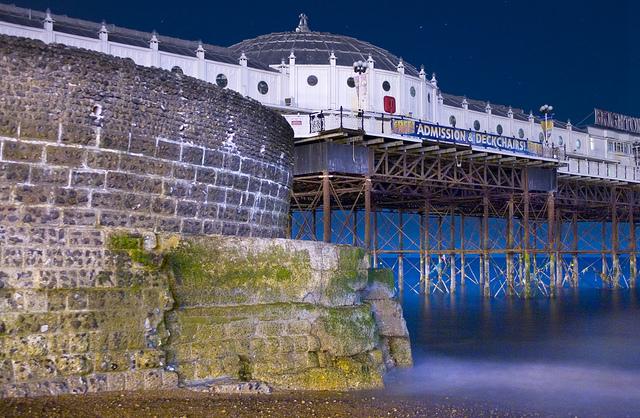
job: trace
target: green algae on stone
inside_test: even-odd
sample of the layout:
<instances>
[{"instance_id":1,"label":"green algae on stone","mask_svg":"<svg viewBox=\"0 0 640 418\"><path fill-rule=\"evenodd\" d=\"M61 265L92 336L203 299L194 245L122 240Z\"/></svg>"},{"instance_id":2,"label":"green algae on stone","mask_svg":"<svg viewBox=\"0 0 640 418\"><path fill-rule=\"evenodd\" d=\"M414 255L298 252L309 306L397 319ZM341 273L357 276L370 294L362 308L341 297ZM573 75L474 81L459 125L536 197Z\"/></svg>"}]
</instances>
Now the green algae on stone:
<instances>
[{"instance_id":1,"label":"green algae on stone","mask_svg":"<svg viewBox=\"0 0 640 418\"><path fill-rule=\"evenodd\" d=\"M179 246L167 253L167 263L173 275L175 292L181 303L196 305L205 303L212 304L237 304L268 303L290 301L301 301L307 291L312 274L309 255L307 251L289 251L281 246L273 245L241 254L232 248L225 248L224 239L216 237L207 237L207 239L191 239L182 241ZM200 292L211 292L202 300L197 296Z\"/></svg>"},{"instance_id":2,"label":"green algae on stone","mask_svg":"<svg viewBox=\"0 0 640 418\"><path fill-rule=\"evenodd\" d=\"M131 261L140 265L145 269L154 271L161 269L163 258L162 254L157 254L144 250L144 238L138 235L127 232L110 234L107 248L116 253L124 253L128 255Z\"/></svg>"},{"instance_id":3,"label":"green algae on stone","mask_svg":"<svg viewBox=\"0 0 640 418\"><path fill-rule=\"evenodd\" d=\"M378 339L375 322L368 305L358 305L358 306L327 308L325 314L320 317L314 326L313 333L319 338L322 349L330 354L338 356L348 356L352 355L373 349Z\"/></svg>"},{"instance_id":4,"label":"green algae on stone","mask_svg":"<svg viewBox=\"0 0 640 418\"><path fill-rule=\"evenodd\" d=\"M368 286L377 285L382 286L393 291L395 286L395 281L392 269L380 268L372 268L368 270Z\"/></svg>"},{"instance_id":5,"label":"green algae on stone","mask_svg":"<svg viewBox=\"0 0 640 418\"><path fill-rule=\"evenodd\" d=\"M329 301L329 305L353 305L357 297L356 292L360 291L366 286L367 280L366 274L362 267L363 260L366 254L362 248L346 246L338 246L337 250L338 254L338 265L335 271L330 273L328 283L324 291L324 298Z\"/></svg>"}]
</instances>

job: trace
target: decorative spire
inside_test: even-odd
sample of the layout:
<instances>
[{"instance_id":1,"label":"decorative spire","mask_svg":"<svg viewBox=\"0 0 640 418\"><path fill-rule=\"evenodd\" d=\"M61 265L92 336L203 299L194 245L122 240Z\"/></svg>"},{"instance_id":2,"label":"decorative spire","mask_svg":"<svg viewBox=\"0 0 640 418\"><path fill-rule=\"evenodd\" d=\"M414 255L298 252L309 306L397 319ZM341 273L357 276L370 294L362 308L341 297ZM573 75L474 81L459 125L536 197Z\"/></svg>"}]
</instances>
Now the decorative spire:
<instances>
[{"instance_id":1,"label":"decorative spire","mask_svg":"<svg viewBox=\"0 0 640 418\"><path fill-rule=\"evenodd\" d=\"M159 41L158 38L158 34L155 30L152 32L152 36L150 40L150 48L153 49L157 50L158 48Z\"/></svg>"},{"instance_id":2,"label":"decorative spire","mask_svg":"<svg viewBox=\"0 0 640 418\"><path fill-rule=\"evenodd\" d=\"M487 101L485 108L485 112L490 114L492 112L492 108L490 104L491 103Z\"/></svg>"},{"instance_id":3,"label":"decorative spire","mask_svg":"<svg viewBox=\"0 0 640 418\"><path fill-rule=\"evenodd\" d=\"M573 126L570 119L568 119L566 126L567 130L572 130L572 126Z\"/></svg>"},{"instance_id":4,"label":"decorative spire","mask_svg":"<svg viewBox=\"0 0 640 418\"><path fill-rule=\"evenodd\" d=\"M107 23L103 20L100 28L98 33L100 41L107 41L108 39L108 30L106 24Z\"/></svg>"},{"instance_id":5,"label":"decorative spire","mask_svg":"<svg viewBox=\"0 0 640 418\"><path fill-rule=\"evenodd\" d=\"M468 101L466 96L463 96L463 99L461 103L462 106L464 110L468 109Z\"/></svg>"},{"instance_id":6,"label":"decorative spire","mask_svg":"<svg viewBox=\"0 0 640 418\"><path fill-rule=\"evenodd\" d=\"M434 71L432 74L431 83L435 86L437 86L437 81L436 74Z\"/></svg>"},{"instance_id":7,"label":"decorative spire","mask_svg":"<svg viewBox=\"0 0 640 418\"><path fill-rule=\"evenodd\" d=\"M507 115L509 118L513 118L514 114L513 110L511 106L509 106L508 109Z\"/></svg>"},{"instance_id":8,"label":"decorative spire","mask_svg":"<svg viewBox=\"0 0 640 418\"><path fill-rule=\"evenodd\" d=\"M51 15L51 10L48 8L47 7L45 17L43 22L51 24L55 22Z\"/></svg>"},{"instance_id":9,"label":"decorative spire","mask_svg":"<svg viewBox=\"0 0 640 418\"><path fill-rule=\"evenodd\" d=\"M299 23L295 31L298 32L309 32L310 30L308 24L308 18L305 13L301 13L299 16Z\"/></svg>"},{"instance_id":10,"label":"decorative spire","mask_svg":"<svg viewBox=\"0 0 640 418\"><path fill-rule=\"evenodd\" d=\"M534 121L534 116L532 110L530 110L528 117L528 120L531 121L529 122Z\"/></svg>"},{"instance_id":11,"label":"decorative spire","mask_svg":"<svg viewBox=\"0 0 640 418\"><path fill-rule=\"evenodd\" d=\"M329 59L330 65L336 65L337 58L333 50L332 50L330 54Z\"/></svg>"},{"instance_id":12,"label":"decorative spire","mask_svg":"<svg viewBox=\"0 0 640 418\"><path fill-rule=\"evenodd\" d=\"M423 64L421 64L420 69L419 76L424 79L426 75L425 68Z\"/></svg>"},{"instance_id":13,"label":"decorative spire","mask_svg":"<svg viewBox=\"0 0 640 418\"><path fill-rule=\"evenodd\" d=\"M196 52L196 56L200 59L204 59L205 50L203 46L202 41L200 41L199 40L198 45Z\"/></svg>"},{"instance_id":14,"label":"decorative spire","mask_svg":"<svg viewBox=\"0 0 640 418\"><path fill-rule=\"evenodd\" d=\"M248 61L246 56L244 52L241 52L241 55L239 59L239 65L246 67L247 65L247 61Z\"/></svg>"},{"instance_id":15,"label":"decorative spire","mask_svg":"<svg viewBox=\"0 0 640 418\"><path fill-rule=\"evenodd\" d=\"M368 54L367 62L367 66L369 69L373 69L374 68L374 64L375 62L373 58L372 57L371 53Z\"/></svg>"}]
</instances>

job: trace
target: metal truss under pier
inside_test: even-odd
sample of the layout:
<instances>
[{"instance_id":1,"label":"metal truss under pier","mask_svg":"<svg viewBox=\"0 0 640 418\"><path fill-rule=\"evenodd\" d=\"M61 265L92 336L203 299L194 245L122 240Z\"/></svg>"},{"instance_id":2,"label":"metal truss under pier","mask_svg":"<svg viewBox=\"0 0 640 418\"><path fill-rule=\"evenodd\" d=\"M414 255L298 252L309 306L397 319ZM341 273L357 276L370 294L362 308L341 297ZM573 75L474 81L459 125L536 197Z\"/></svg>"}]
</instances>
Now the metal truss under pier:
<instances>
[{"instance_id":1,"label":"metal truss under pier","mask_svg":"<svg viewBox=\"0 0 640 418\"><path fill-rule=\"evenodd\" d=\"M416 143L381 137L370 137L361 132L340 129L298 141L289 233L292 238L317 240L362 246L370 251L374 265L392 266L397 273L397 286L402 291L455 293L459 287L478 286L485 296L516 295L527 297L539 294L552 296L558 288L579 286L585 272L594 273L601 287L635 287L637 274L636 221L640 204L639 184L632 182L557 173L564 163L562 157L553 158L492 152L454 144L423 141Z\"/></svg>"}]
</instances>

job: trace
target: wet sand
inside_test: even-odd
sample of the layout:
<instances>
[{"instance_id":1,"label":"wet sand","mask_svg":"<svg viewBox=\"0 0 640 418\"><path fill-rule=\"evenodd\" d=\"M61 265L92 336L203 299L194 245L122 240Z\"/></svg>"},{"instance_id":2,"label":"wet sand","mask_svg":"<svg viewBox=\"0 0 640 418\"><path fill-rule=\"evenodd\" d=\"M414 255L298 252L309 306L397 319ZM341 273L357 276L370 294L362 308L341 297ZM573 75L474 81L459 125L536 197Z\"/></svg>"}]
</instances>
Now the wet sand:
<instances>
[{"instance_id":1,"label":"wet sand","mask_svg":"<svg viewBox=\"0 0 640 418\"><path fill-rule=\"evenodd\" d=\"M7 417L190 417L394 417L505 417L526 416L537 417L543 415L508 410L473 402L457 401L447 397L422 399L402 398L393 398L377 393L278 393L267 395L225 395L201 393L180 389L182 390L127 393L122 392L25 399L10 399L0 400L0 416Z\"/></svg>"}]
</instances>

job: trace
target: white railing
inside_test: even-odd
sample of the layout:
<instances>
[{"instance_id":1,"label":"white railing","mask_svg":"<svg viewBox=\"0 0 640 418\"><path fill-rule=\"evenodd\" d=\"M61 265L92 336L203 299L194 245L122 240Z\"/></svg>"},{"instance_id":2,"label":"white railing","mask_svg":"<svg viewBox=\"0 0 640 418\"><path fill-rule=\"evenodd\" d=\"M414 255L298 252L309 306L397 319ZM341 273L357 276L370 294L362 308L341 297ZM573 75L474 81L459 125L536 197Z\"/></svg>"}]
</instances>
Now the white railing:
<instances>
[{"instance_id":1,"label":"white railing","mask_svg":"<svg viewBox=\"0 0 640 418\"><path fill-rule=\"evenodd\" d=\"M296 137L311 137L323 132L341 129L346 129L365 132L368 134L393 136L391 126L394 119L414 120L418 122L424 122L416 119L369 112L354 112L342 109L340 110L328 110L308 115L284 115L294 129ZM491 152L500 152L553 159L567 164L558 169L558 173L572 174L605 179L640 182L640 167L622 164L622 163L570 158L566 154L565 147L546 146L536 141L527 140L527 150L523 152L514 152L491 148ZM402 137L407 140L418 139L417 137Z\"/></svg>"},{"instance_id":2,"label":"white railing","mask_svg":"<svg viewBox=\"0 0 640 418\"><path fill-rule=\"evenodd\" d=\"M560 173L579 175L598 178L640 182L640 167L611 162L597 161L585 159L568 158L567 162L568 166L559 168Z\"/></svg>"}]
</instances>

